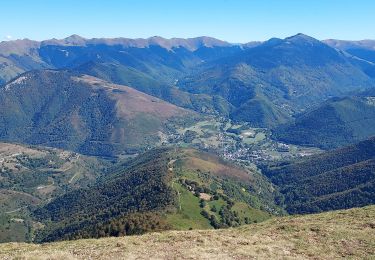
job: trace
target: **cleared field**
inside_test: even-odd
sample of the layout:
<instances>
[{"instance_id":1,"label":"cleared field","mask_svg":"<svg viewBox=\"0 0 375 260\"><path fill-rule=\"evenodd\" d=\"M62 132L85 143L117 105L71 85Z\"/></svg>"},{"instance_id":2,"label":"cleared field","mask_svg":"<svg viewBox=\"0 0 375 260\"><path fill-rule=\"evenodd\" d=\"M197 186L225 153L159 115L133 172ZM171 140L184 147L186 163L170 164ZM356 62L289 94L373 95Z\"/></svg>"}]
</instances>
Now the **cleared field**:
<instances>
[{"instance_id":1,"label":"cleared field","mask_svg":"<svg viewBox=\"0 0 375 260\"><path fill-rule=\"evenodd\" d=\"M193 195L194 194L183 187L178 183L174 183L173 185L175 189L179 192L179 206L180 210L176 213L167 216L167 222L172 225L174 229L181 230L186 230L191 228L194 229L210 229L212 228L208 220L201 215L201 208L199 207L199 203L200 199Z\"/></svg>"},{"instance_id":2,"label":"cleared field","mask_svg":"<svg viewBox=\"0 0 375 260\"><path fill-rule=\"evenodd\" d=\"M248 218L250 222L255 222L255 223L263 221L271 217L270 215L263 211L254 208L248 207L250 206L245 203L241 202L236 202L233 207L232 210L238 213L238 215L242 218Z\"/></svg>"},{"instance_id":3,"label":"cleared field","mask_svg":"<svg viewBox=\"0 0 375 260\"><path fill-rule=\"evenodd\" d=\"M339 258L360 259L373 259L375 255L375 206L296 217L275 218L264 222L231 229L219 230L191 231L176 231L148 234L141 236L70 241L38 245L21 243L0 244L0 258L7 259L140 259L248 259L256 258L265 259L335 259Z\"/></svg>"},{"instance_id":4,"label":"cleared field","mask_svg":"<svg viewBox=\"0 0 375 260\"><path fill-rule=\"evenodd\" d=\"M259 142L264 140L266 137L266 135L264 133L260 132L261 133L257 133L254 137L246 137L246 134L243 140L244 143L249 144L255 144Z\"/></svg>"}]
</instances>

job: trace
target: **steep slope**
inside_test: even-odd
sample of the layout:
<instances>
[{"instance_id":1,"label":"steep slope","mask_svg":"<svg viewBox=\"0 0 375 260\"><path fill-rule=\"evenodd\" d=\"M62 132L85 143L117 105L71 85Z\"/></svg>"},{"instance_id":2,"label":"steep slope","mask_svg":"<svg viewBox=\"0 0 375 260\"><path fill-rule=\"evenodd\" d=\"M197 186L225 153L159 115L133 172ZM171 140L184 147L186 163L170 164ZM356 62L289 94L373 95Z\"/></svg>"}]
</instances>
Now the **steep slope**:
<instances>
[{"instance_id":1,"label":"steep slope","mask_svg":"<svg viewBox=\"0 0 375 260\"><path fill-rule=\"evenodd\" d=\"M347 208L375 204L375 137L355 145L327 152L294 162L288 164L274 165L265 171L266 175L270 178L272 182L280 187L280 191L285 195L285 201L286 209L291 213L308 213Z\"/></svg>"},{"instance_id":2,"label":"steep slope","mask_svg":"<svg viewBox=\"0 0 375 260\"><path fill-rule=\"evenodd\" d=\"M18 243L0 244L0 257L7 259L29 258L42 259L48 258L81 259L91 258L96 259L148 259L152 258L169 259L180 259L188 257L196 259L213 259L219 256L224 259L250 259L254 258L267 259L335 259L342 258L371 259L375 253L374 231L375 206L341 211L337 211L314 215L271 219L262 223L231 229L208 231L173 231L128 237L96 239L50 243L41 245Z\"/></svg>"},{"instance_id":3,"label":"steep slope","mask_svg":"<svg viewBox=\"0 0 375 260\"><path fill-rule=\"evenodd\" d=\"M43 145L72 150L85 154L104 156L114 156L120 153L142 150L149 145L153 145L160 141L162 135L167 133L167 124L179 124L176 120L185 123L189 120L193 120L195 114L153 97L128 87L109 83L92 77L75 75L65 71L33 71L22 75L0 89L0 139L4 140Z\"/></svg>"},{"instance_id":4,"label":"steep slope","mask_svg":"<svg viewBox=\"0 0 375 260\"><path fill-rule=\"evenodd\" d=\"M279 127L274 130L274 138L291 143L309 146L317 146L323 148L332 148L360 141L375 135L375 112L374 91L372 90L357 95L341 98L336 98L329 100L316 108L296 116L295 121Z\"/></svg>"},{"instance_id":5,"label":"steep slope","mask_svg":"<svg viewBox=\"0 0 375 260\"><path fill-rule=\"evenodd\" d=\"M36 218L48 226L37 237L37 241L49 241L54 240L138 234L150 231L169 229L207 229L233 226L265 220L274 214L283 214L282 210L275 205L275 198L279 195L272 185L263 177L259 173L247 170L224 161L215 156L189 149L156 149L141 155L104 177L94 186L73 191L54 200L33 212Z\"/></svg>"},{"instance_id":6,"label":"steep slope","mask_svg":"<svg viewBox=\"0 0 375 260\"><path fill-rule=\"evenodd\" d=\"M374 67L375 59L375 41L373 40L352 41L332 40L325 40L324 42L329 45L339 50L344 51L347 56L351 59L353 63L362 68L363 71L368 75L373 78L375 78L375 71Z\"/></svg>"},{"instance_id":7,"label":"steep slope","mask_svg":"<svg viewBox=\"0 0 375 260\"><path fill-rule=\"evenodd\" d=\"M364 72L362 67L350 57L317 40L301 34L283 39L272 39L258 46L245 50L241 53L220 59L203 65L201 69L178 83L180 89L191 93L217 95L224 97L231 104L235 107L231 115L233 119L249 121L255 126L272 126L286 121L291 115L332 96L338 96L347 92L375 85L371 77Z\"/></svg>"},{"instance_id":8,"label":"steep slope","mask_svg":"<svg viewBox=\"0 0 375 260\"><path fill-rule=\"evenodd\" d=\"M85 237L99 237L107 235L114 235L134 234L168 228L167 224L163 221L158 212L172 206L176 198L172 189L168 184L171 177L167 170L168 156L160 150L156 150L139 157L122 169L105 178L95 186L71 192L56 199L42 208L36 210L35 214L39 219L52 221L40 236L45 240L52 240Z\"/></svg>"}]
</instances>

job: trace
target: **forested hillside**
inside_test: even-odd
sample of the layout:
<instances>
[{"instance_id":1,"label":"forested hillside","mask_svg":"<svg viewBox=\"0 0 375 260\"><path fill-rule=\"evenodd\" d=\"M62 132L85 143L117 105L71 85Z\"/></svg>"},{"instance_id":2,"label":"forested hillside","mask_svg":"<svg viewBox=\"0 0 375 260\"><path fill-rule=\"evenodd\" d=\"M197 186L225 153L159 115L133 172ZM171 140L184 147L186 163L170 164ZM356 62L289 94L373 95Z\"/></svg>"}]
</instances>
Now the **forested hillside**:
<instances>
[{"instance_id":1,"label":"forested hillside","mask_svg":"<svg viewBox=\"0 0 375 260\"><path fill-rule=\"evenodd\" d=\"M373 138L354 145L313 156L287 164L274 165L264 171L274 184L278 186L285 197L284 205L289 213L309 213L362 206L375 203L375 138Z\"/></svg>"},{"instance_id":2,"label":"forested hillside","mask_svg":"<svg viewBox=\"0 0 375 260\"><path fill-rule=\"evenodd\" d=\"M350 144L375 136L375 100L374 91L370 90L356 95L342 98L336 98L329 100L316 108L301 114L296 117L295 121L278 127L274 130L274 138L285 142L308 146L312 146L324 148L333 148Z\"/></svg>"},{"instance_id":3,"label":"forested hillside","mask_svg":"<svg viewBox=\"0 0 375 260\"><path fill-rule=\"evenodd\" d=\"M156 149L156 151L148 153L140 157L118 172L111 175L111 178L105 179L94 186L89 188L74 191L56 199L42 208L35 211L35 215L38 219L51 221L51 223L41 235L43 241L47 241L59 239L68 239L84 237L96 237L108 235L119 235L139 233L156 230L163 229L167 227L156 213L150 214L153 212L163 210L174 204L176 197L168 184L171 177L168 173L167 168L168 159L166 154ZM115 225L110 225L112 220ZM138 213L150 213L145 215ZM151 214L154 218L150 218Z\"/></svg>"},{"instance_id":4,"label":"forested hillside","mask_svg":"<svg viewBox=\"0 0 375 260\"><path fill-rule=\"evenodd\" d=\"M75 190L55 199L46 205L34 211L34 217L46 225L46 228L40 230L37 236L37 241L44 241L139 234L151 231L170 229L205 229L230 227L262 221L273 215L280 215L284 213L281 209L275 205L275 198L279 195L268 181L258 173L247 170L224 161L213 155L189 149L157 149L145 153L117 168L113 173L109 173L93 186L87 188Z\"/></svg>"},{"instance_id":5,"label":"forested hillside","mask_svg":"<svg viewBox=\"0 0 375 260\"><path fill-rule=\"evenodd\" d=\"M35 69L69 69L73 71L91 75L117 84L126 85L181 107L201 112L225 116L235 120L248 122L257 127L271 127L288 121L294 115L309 107L333 96L341 96L347 92L374 86L375 67L373 63L351 56L309 36L299 34L285 39L273 38L263 43L233 44L207 37L201 37L189 39L166 39L159 37L153 37L146 39L128 39L124 38L106 39L86 39L76 35L60 40L55 39L39 42L27 40L4 42L0 44L0 82L5 83L23 72Z\"/></svg>"},{"instance_id":6,"label":"forested hillside","mask_svg":"<svg viewBox=\"0 0 375 260\"><path fill-rule=\"evenodd\" d=\"M146 39L88 39L75 35L59 40L55 39L44 41L19 40L0 43L0 140L7 143L0 144L0 241L31 241L42 242L59 240L142 234L153 231L226 228L260 222L275 216L299 213L311 213L374 204L375 130L375 66L371 59L371 43L322 42L302 33L283 39L273 38L262 43L234 44L207 37L185 39L153 37ZM353 51L353 46L362 50Z\"/></svg>"},{"instance_id":7,"label":"forested hillside","mask_svg":"<svg viewBox=\"0 0 375 260\"><path fill-rule=\"evenodd\" d=\"M220 59L212 63L204 64L196 71L178 82L180 89L193 93L202 94L218 95L226 99L234 108L231 113L230 117L236 120L250 122L253 126L262 127L271 127L285 122L293 115L300 112L309 107L333 96L340 96L347 92L374 86L374 82L370 75L363 71L362 62L371 67L375 66L363 61L354 60L346 55L313 38L302 34L282 39L271 39L253 48L249 48L241 53Z\"/></svg>"},{"instance_id":8,"label":"forested hillside","mask_svg":"<svg viewBox=\"0 0 375 260\"><path fill-rule=\"evenodd\" d=\"M107 169L112 167L113 163L99 158L85 156L74 152L52 148L31 146L9 143L0 143L0 242L19 241L33 241L34 229L38 229L38 223L34 221L30 216L31 211L53 199L75 189L89 186L96 182L96 180L105 174Z\"/></svg>"},{"instance_id":9,"label":"forested hillside","mask_svg":"<svg viewBox=\"0 0 375 260\"><path fill-rule=\"evenodd\" d=\"M168 133L168 129L191 122L199 116L192 112L183 109L128 87L109 83L96 78L68 72L47 70L27 72L0 89L0 139L2 140L49 146L77 151L84 154L111 157L124 153L132 153L143 150L148 146L155 146Z\"/></svg>"}]
</instances>

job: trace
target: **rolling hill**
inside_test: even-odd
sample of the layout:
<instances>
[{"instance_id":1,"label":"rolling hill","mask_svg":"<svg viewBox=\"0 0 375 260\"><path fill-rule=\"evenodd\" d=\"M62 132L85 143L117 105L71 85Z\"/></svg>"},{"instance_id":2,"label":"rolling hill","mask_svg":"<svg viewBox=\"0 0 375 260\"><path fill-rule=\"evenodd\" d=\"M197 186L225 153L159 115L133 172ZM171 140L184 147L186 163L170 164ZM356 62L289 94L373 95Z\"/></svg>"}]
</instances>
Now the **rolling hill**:
<instances>
[{"instance_id":1,"label":"rolling hill","mask_svg":"<svg viewBox=\"0 0 375 260\"><path fill-rule=\"evenodd\" d=\"M375 206L369 207L323 213L319 214L294 217L276 218L260 223L230 229L207 231L209 230L177 231L172 231L148 234L140 236L80 240L41 244L9 243L0 245L0 258L11 259L48 259L52 258L77 259L97 258L104 259L148 259L152 258L169 259L181 258L210 259L220 257L224 259L249 259L253 258L270 259L334 259L341 258L370 259L375 255L374 233Z\"/></svg>"},{"instance_id":2,"label":"rolling hill","mask_svg":"<svg viewBox=\"0 0 375 260\"><path fill-rule=\"evenodd\" d=\"M219 96L213 96L205 94L194 94L182 91L172 84L167 82L162 79L156 79L147 73L119 63L103 62L89 62L73 69L72 71L93 76L114 83L124 85L131 86L140 91L159 98L166 101L183 108L194 110L201 113L212 114L229 115L232 107L225 99Z\"/></svg>"},{"instance_id":3,"label":"rolling hill","mask_svg":"<svg viewBox=\"0 0 375 260\"><path fill-rule=\"evenodd\" d=\"M241 168L210 154L190 149L156 149L146 153L117 168L114 172L108 174L91 187L75 190L57 198L42 207L35 210L33 215L35 219L47 225L36 237L36 241L47 241L96 237L140 234L145 232L169 229L207 229L227 227L262 221L268 218L272 215L283 214L282 210L275 205L275 198L279 195L273 186L263 177L259 173Z\"/></svg>"},{"instance_id":4,"label":"rolling hill","mask_svg":"<svg viewBox=\"0 0 375 260\"><path fill-rule=\"evenodd\" d=\"M328 149L350 144L366 139L375 135L375 112L374 91L370 90L351 96L340 98L334 98L327 101L315 108L296 116L295 121L278 127L274 131L274 138L283 141L308 146L313 146Z\"/></svg>"},{"instance_id":5,"label":"rolling hill","mask_svg":"<svg viewBox=\"0 0 375 260\"><path fill-rule=\"evenodd\" d=\"M63 71L42 70L29 72L24 74L0 88L0 139L10 141L48 146L71 150L84 154L109 157L118 155L122 153L132 153L143 150L148 146L153 146L161 140L168 132L168 125L179 124L185 124L190 120L194 120L198 115L128 87L109 83L90 76L86 76Z\"/></svg>"},{"instance_id":6,"label":"rolling hill","mask_svg":"<svg viewBox=\"0 0 375 260\"><path fill-rule=\"evenodd\" d=\"M375 138L373 138L354 145L326 152L290 163L275 164L263 172L271 179L271 181L280 188L280 192L284 194L285 198L284 203L288 212L293 214L298 213L309 213L363 206L375 203Z\"/></svg>"},{"instance_id":7,"label":"rolling hill","mask_svg":"<svg viewBox=\"0 0 375 260\"><path fill-rule=\"evenodd\" d=\"M219 113L225 115L229 114L231 107L224 99L218 96L213 97L209 95L195 95L181 91L174 87L175 81L199 64L237 53L242 51L242 47L208 37L202 37L187 39L151 37L147 39L130 39L124 38L104 39L85 39L77 35L73 35L67 38L59 40L55 39L38 42L25 39L0 43L0 85L5 83L24 72L37 69L69 69L76 73L86 74L100 78L113 83L130 86L147 94L157 97L181 107L207 113Z\"/></svg>"}]
</instances>

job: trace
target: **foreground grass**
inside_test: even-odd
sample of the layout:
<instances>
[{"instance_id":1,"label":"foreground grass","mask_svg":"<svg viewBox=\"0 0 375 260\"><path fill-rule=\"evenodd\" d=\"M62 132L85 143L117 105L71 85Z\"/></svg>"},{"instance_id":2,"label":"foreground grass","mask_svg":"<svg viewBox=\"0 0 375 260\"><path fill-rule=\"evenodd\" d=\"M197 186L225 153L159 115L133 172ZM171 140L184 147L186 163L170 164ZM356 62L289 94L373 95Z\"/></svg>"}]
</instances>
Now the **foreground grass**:
<instances>
[{"instance_id":1,"label":"foreground grass","mask_svg":"<svg viewBox=\"0 0 375 260\"><path fill-rule=\"evenodd\" d=\"M0 244L0 258L5 259L133 259L214 259L226 259L231 258L240 259L259 258L286 259L290 258L305 259L331 259L344 257L355 259L375 259L375 206L362 208L296 217L275 218L264 222L232 229L195 231L173 231L147 234L142 236L138 236L70 241L45 244L40 245L20 243L14 243Z\"/></svg>"}]
</instances>

